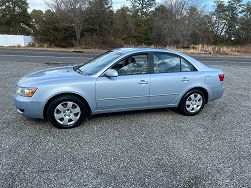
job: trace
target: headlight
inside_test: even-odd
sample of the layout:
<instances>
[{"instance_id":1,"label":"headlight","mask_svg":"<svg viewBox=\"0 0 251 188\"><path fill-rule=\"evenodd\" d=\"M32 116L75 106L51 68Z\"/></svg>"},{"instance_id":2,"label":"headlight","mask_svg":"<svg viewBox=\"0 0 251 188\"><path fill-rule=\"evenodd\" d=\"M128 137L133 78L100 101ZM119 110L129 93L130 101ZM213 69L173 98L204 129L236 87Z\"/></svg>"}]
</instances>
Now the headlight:
<instances>
[{"instance_id":1,"label":"headlight","mask_svg":"<svg viewBox=\"0 0 251 188\"><path fill-rule=\"evenodd\" d=\"M28 97L32 97L35 92L36 92L37 88L29 88L19 87L16 92L18 95Z\"/></svg>"}]
</instances>

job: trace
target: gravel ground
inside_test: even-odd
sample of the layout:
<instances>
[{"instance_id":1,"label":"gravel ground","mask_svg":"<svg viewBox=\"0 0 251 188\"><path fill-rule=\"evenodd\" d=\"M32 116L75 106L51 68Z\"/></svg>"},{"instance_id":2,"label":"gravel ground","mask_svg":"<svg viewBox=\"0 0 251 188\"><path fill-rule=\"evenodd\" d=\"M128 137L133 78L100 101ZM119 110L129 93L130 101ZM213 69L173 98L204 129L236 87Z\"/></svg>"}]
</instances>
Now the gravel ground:
<instances>
[{"instance_id":1,"label":"gravel ground","mask_svg":"<svg viewBox=\"0 0 251 188\"><path fill-rule=\"evenodd\" d=\"M201 187L251 187L251 102L251 65L229 65L219 66L225 71L225 85L226 89L223 97L217 101L209 103L199 115L192 117L185 117L172 110L168 109L97 115L81 126L71 130L59 130L46 121L29 119L23 117L17 113L10 96L15 83L24 75L33 71L48 68L55 66L41 63L21 62L4 62L0 60L0 107L1 111L0 122L0 187L104 187L168 187L173 188L180 187L184 188Z\"/></svg>"}]
</instances>

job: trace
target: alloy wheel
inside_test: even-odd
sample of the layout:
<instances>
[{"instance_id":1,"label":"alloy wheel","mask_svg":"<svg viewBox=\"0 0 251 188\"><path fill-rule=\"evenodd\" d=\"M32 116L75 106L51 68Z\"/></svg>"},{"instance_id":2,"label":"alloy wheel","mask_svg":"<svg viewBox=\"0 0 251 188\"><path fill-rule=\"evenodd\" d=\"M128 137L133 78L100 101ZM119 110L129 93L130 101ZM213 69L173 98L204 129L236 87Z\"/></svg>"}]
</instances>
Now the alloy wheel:
<instances>
[{"instance_id":1,"label":"alloy wheel","mask_svg":"<svg viewBox=\"0 0 251 188\"><path fill-rule=\"evenodd\" d=\"M203 97L198 93L194 93L192 94L187 98L186 103L186 110L191 113L195 113L199 111L203 104Z\"/></svg>"},{"instance_id":2,"label":"alloy wheel","mask_svg":"<svg viewBox=\"0 0 251 188\"><path fill-rule=\"evenodd\" d=\"M57 122L65 126L69 126L77 122L79 119L81 115L81 110L79 106L75 103L70 101L65 101L59 104L58 104L54 111L54 116Z\"/></svg>"}]
</instances>

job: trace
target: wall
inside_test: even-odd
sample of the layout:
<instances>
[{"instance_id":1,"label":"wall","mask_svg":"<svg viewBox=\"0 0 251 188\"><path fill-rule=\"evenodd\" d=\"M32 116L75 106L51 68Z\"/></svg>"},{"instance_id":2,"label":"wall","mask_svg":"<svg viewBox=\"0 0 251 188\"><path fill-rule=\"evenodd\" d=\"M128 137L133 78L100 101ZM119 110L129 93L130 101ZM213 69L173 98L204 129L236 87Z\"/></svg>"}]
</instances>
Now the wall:
<instances>
[{"instance_id":1,"label":"wall","mask_svg":"<svg viewBox=\"0 0 251 188\"><path fill-rule=\"evenodd\" d=\"M33 43L33 40L31 36L17 35L4 35L0 34L0 46L23 46L21 47L28 46L32 41Z\"/></svg>"}]
</instances>

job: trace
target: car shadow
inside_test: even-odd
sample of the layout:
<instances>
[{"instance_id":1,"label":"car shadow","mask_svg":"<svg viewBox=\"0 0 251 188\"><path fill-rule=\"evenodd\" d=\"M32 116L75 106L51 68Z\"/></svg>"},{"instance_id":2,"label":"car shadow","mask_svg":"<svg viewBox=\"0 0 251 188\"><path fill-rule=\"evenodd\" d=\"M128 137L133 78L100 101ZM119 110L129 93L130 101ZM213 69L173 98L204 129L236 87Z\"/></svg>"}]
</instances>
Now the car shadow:
<instances>
[{"instance_id":1,"label":"car shadow","mask_svg":"<svg viewBox=\"0 0 251 188\"><path fill-rule=\"evenodd\" d=\"M106 113L100 114L96 114L89 117L88 116L88 120L94 120L94 121L99 119L112 118L112 117L121 118L125 116L129 116L134 117L135 116L146 116L144 115L150 116L154 113L160 113L160 114L164 112L170 115L170 113L176 113L177 115L181 115L180 114L176 108L158 108L160 109L155 109L137 110L132 111L116 112ZM23 120L26 126L38 127L47 128L56 128L46 119L35 119L26 117L22 117ZM88 125L89 123L85 124ZM131 117L127 117L129 118Z\"/></svg>"}]
</instances>

